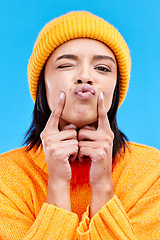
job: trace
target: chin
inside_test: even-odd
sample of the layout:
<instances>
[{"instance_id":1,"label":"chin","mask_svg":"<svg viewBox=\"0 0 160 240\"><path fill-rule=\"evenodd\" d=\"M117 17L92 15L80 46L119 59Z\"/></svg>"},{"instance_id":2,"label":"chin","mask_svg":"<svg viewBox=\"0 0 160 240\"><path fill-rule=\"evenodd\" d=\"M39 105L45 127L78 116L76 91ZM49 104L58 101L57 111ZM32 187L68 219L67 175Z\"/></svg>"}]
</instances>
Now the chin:
<instances>
[{"instance_id":1,"label":"chin","mask_svg":"<svg viewBox=\"0 0 160 240\"><path fill-rule=\"evenodd\" d=\"M95 123L96 121L97 123L97 114L92 115L94 114L90 115L89 117L89 115L85 116L87 115L83 116L85 115L75 116L69 116L68 118L68 114L66 118L65 115L62 115L62 119L65 123L66 121L66 124L70 124L70 123L74 124L79 128L81 128L87 125L91 125Z\"/></svg>"}]
</instances>

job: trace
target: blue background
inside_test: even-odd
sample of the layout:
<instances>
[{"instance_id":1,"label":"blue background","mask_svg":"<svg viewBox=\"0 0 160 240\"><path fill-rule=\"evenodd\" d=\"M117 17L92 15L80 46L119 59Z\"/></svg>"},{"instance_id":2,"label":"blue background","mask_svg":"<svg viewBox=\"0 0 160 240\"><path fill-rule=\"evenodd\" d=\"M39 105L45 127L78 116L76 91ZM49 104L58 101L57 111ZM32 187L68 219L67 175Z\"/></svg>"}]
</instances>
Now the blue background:
<instances>
[{"instance_id":1,"label":"blue background","mask_svg":"<svg viewBox=\"0 0 160 240\"><path fill-rule=\"evenodd\" d=\"M137 0L131 1L127 0L121 1L108 0L76 1L30 0L26 1L18 0L0 0L0 20L1 24L0 31L0 124L0 153L16 148L21 146L25 134L31 122L32 117L33 103L29 91L27 76L27 69L28 61L38 34L44 25L52 19L73 10L87 10L104 18L116 27L125 39L130 49L132 64L131 80L127 97L118 112L118 123L119 127L129 138L132 141L155 147L160 149L160 58L160 0L154 0L150 1L142 0Z\"/></svg>"}]
</instances>

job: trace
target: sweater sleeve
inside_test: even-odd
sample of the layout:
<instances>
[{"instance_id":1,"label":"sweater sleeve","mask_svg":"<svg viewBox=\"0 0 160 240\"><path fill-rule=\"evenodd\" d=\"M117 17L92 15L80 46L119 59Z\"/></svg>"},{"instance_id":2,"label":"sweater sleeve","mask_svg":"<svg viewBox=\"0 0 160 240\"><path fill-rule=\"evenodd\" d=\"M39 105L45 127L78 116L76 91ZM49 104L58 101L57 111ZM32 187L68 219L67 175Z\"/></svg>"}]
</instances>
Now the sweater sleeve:
<instances>
[{"instance_id":1,"label":"sweater sleeve","mask_svg":"<svg viewBox=\"0 0 160 240\"><path fill-rule=\"evenodd\" d=\"M0 208L0 214L1 218L0 225L0 239L3 240L11 240L9 239L16 240L22 239L27 240L32 240L30 239L37 240L53 239L62 240L60 239L72 240L76 238L76 232L78 225L78 216L75 214L63 209L57 208L56 206L45 203L43 205L35 220L28 217L12 206L5 206L1 201Z\"/></svg>"},{"instance_id":2,"label":"sweater sleeve","mask_svg":"<svg viewBox=\"0 0 160 240\"><path fill-rule=\"evenodd\" d=\"M68 211L57 207L54 205L43 203L38 213L36 209L33 210L31 203L29 206L27 201L27 195L25 199L20 196L14 188L12 189L2 178L0 181L0 240L32 240L46 240L44 239L51 240L49 239L59 240L63 239L70 240L74 240L76 237L76 233L79 222L77 214ZM20 192L24 191L22 187ZM28 198L30 198L29 193Z\"/></svg>"},{"instance_id":3,"label":"sweater sleeve","mask_svg":"<svg viewBox=\"0 0 160 240\"><path fill-rule=\"evenodd\" d=\"M89 218L89 206L86 211L83 215L82 220L77 230L80 240L99 239L129 240L127 239L134 240L138 239L141 240L156 240L160 239L160 177L158 177L150 186L146 192L140 197L128 211L126 211L118 197L114 196L106 205L99 210L91 220Z\"/></svg>"},{"instance_id":4,"label":"sweater sleeve","mask_svg":"<svg viewBox=\"0 0 160 240\"><path fill-rule=\"evenodd\" d=\"M107 203L101 210L96 213L94 217L90 220L88 216L89 216L89 206L87 209L82 218L80 225L77 230L81 240L97 239L103 239L126 240L130 239L134 240L138 239L135 235L133 231L133 229L128 217L119 199L115 196L110 200Z\"/></svg>"},{"instance_id":5,"label":"sweater sleeve","mask_svg":"<svg viewBox=\"0 0 160 240\"><path fill-rule=\"evenodd\" d=\"M43 171L38 171L39 169L33 163L32 159L26 157L23 150L20 149L0 155L0 160L1 165L0 174L0 240L28 240L32 239L35 240L56 239L60 240L62 239L71 240L75 239L79 220L77 214L73 213L50 204L45 203L46 196L45 191L46 183L44 174L43 176Z\"/></svg>"},{"instance_id":6,"label":"sweater sleeve","mask_svg":"<svg viewBox=\"0 0 160 240\"><path fill-rule=\"evenodd\" d=\"M57 208L57 207L51 204L44 203L36 219L32 225L28 232L23 239L26 240L35 239L39 240L52 239L59 240L64 239L68 240L75 239L76 237L76 231L78 224L78 218L76 214L69 212L66 210Z\"/></svg>"}]
</instances>

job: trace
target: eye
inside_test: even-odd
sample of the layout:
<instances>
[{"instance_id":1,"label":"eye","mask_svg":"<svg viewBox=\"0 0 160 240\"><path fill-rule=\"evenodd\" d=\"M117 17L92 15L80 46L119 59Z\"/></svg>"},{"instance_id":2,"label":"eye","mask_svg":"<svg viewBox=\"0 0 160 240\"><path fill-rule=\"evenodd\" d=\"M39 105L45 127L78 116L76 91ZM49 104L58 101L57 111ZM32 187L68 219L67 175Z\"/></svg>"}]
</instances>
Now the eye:
<instances>
[{"instance_id":1,"label":"eye","mask_svg":"<svg viewBox=\"0 0 160 240\"><path fill-rule=\"evenodd\" d=\"M111 69L109 67L99 66L94 68L95 69L102 72L111 72Z\"/></svg>"},{"instance_id":2,"label":"eye","mask_svg":"<svg viewBox=\"0 0 160 240\"><path fill-rule=\"evenodd\" d=\"M67 64L65 65L61 65L57 67L57 68L61 69L70 68L74 66Z\"/></svg>"}]
</instances>

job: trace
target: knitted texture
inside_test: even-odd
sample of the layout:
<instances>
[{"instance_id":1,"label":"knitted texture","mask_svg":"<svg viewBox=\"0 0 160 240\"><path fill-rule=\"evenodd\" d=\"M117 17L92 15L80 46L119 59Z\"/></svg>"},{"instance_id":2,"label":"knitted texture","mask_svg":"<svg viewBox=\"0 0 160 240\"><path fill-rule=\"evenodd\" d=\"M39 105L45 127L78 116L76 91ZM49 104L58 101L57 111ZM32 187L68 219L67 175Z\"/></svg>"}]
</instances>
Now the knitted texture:
<instances>
[{"instance_id":1,"label":"knitted texture","mask_svg":"<svg viewBox=\"0 0 160 240\"><path fill-rule=\"evenodd\" d=\"M54 205L46 203L48 176L44 151L36 151L32 150L26 153L26 147L19 149L0 155L1 168L0 169L0 239L3 240L58 240L89 240L93 239L126 240L156 240L160 239L160 216L159 212L160 206L160 152L156 149L141 145L130 143L130 152L127 148L123 159L119 158L114 162L112 174L114 189L114 197L103 206L90 221L89 216L89 207L91 196L91 188L88 180L88 175L89 165L85 165L82 169L72 166L73 177L71 187L71 198L72 212L59 208ZM84 177L82 183L82 171ZM76 175L80 176L77 179Z\"/></svg>"},{"instance_id":2,"label":"knitted texture","mask_svg":"<svg viewBox=\"0 0 160 240\"><path fill-rule=\"evenodd\" d=\"M30 58L28 66L28 74L29 84L31 95L35 102L38 88L38 83L41 71L46 61L55 48L67 41L72 39L83 38L88 38L97 40L102 42L108 46L112 50L115 55L118 64L120 75L120 96L119 107L124 99L126 95L128 88L130 75L131 61L128 47L124 40L118 31L110 24L101 18L92 14L88 12L82 11L76 12L71 12L67 14L53 20L47 24L45 26L40 33L33 48L33 52Z\"/></svg>"}]
</instances>

